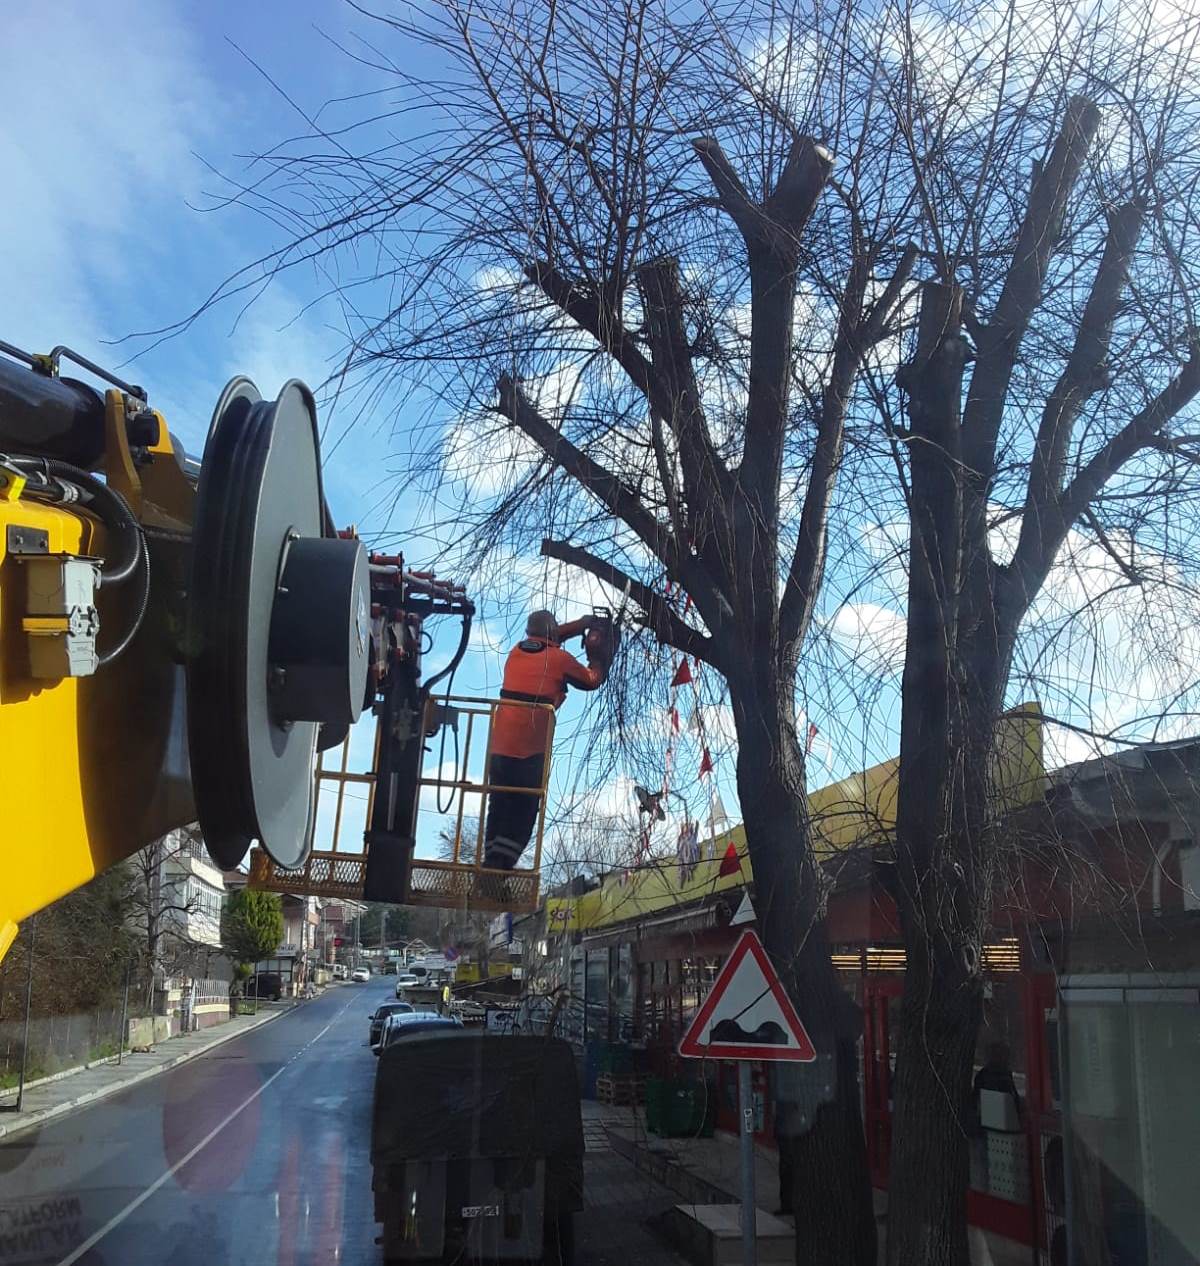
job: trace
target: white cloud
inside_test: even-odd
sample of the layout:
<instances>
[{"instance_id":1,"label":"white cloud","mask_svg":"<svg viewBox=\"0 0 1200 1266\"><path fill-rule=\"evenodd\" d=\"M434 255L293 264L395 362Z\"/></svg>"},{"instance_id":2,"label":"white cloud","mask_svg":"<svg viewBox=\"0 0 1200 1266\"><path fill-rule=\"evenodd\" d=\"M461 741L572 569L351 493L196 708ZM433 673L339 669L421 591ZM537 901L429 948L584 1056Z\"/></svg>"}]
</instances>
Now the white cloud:
<instances>
[{"instance_id":1,"label":"white cloud","mask_svg":"<svg viewBox=\"0 0 1200 1266\"><path fill-rule=\"evenodd\" d=\"M47 30L45 13L36 6L10 8L5 15L5 38L0 48L0 167L5 173L5 195L0 201L0 291L6 295L10 339L44 349L58 342L81 344L102 361L119 359L100 342L128 331L104 328L99 319L108 290L155 292L173 262L164 255L170 244L153 231L197 192L200 168L192 153L221 132L225 99L208 76L192 32L174 7L120 0L102 6L66 1L55 9L52 29ZM136 31L136 58L123 60L115 33Z\"/></svg>"},{"instance_id":2,"label":"white cloud","mask_svg":"<svg viewBox=\"0 0 1200 1266\"><path fill-rule=\"evenodd\" d=\"M534 468L540 453L534 444L495 415L480 415L461 417L449 426L443 450L443 469L447 477L464 485L464 494L470 497L490 498L514 486Z\"/></svg>"},{"instance_id":3,"label":"white cloud","mask_svg":"<svg viewBox=\"0 0 1200 1266\"><path fill-rule=\"evenodd\" d=\"M1108 750L1109 746L1080 731L1048 722L1043 728L1043 755L1044 765L1047 770L1057 770L1067 765L1089 760Z\"/></svg>"},{"instance_id":4,"label":"white cloud","mask_svg":"<svg viewBox=\"0 0 1200 1266\"><path fill-rule=\"evenodd\" d=\"M490 297L505 298L515 294L522 286L522 278L514 267L495 264L486 266L478 270L473 280L476 288Z\"/></svg>"},{"instance_id":5,"label":"white cloud","mask_svg":"<svg viewBox=\"0 0 1200 1266\"><path fill-rule=\"evenodd\" d=\"M468 645L470 650L491 655L505 654L510 649L509 640L505 632L496 628L485 620L474 620L469 638Z\"/></svg>"},{"instance_id":6,"label":"white cloud","mask_svg":"<svg viewBox=\"0 0 1200 1266\"><path fill-rule=\"evenodd\" d=\"M843 604L835 613L828 626L830 636L861 670L873 674L897 673L903 668L906 628L905 618L894 610L869 602Z\"/></svg>"}]
</instances>

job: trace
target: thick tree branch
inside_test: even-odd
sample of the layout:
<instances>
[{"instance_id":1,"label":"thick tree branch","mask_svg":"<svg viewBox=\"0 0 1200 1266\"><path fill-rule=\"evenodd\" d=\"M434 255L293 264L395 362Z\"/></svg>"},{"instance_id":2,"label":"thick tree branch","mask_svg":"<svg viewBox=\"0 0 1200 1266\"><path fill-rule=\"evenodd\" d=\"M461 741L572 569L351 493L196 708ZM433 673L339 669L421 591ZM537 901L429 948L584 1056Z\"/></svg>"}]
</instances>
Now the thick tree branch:
<instances>
[{"instance_id":1,"label":"thick tree branch","mask_svg":"<svg viewBox=\"0 0 1200 1266\"><path fill-rule=\"evenodd\" d=\"M621 367L635 387L652 402L657 395L653 369L616 312L608 305L603 305L593 288L572 280L549 262L534 261L524 266L524 275L566 316L595 339Z\"/></svg>"},{"instance_id":2,"label":"thick tree branch","mask_svg":"<svg viewBox=\"0 0 1200 1266\"><path fill-rule=\"evenodd\" d=\"M688 625L672 611L665 597L610 563L582 548L562 541L544 539L541 546L542 555L584 570L617 591L627 592L645 614L644 623L659 639L684 653L698 658L716 667L720 664L714 640Z\"/></svg>"},{"instance_id":3,"label":"thick tree branch","mask_svg":"<svg viewBox=\"0 0 1200 1266\"><path fill-rule=\"evenodd\" d=\"M508 375L503 375L498 382L499 411L536 445L549 459L595 497L614 515L627 525L692 596L707 625L715 630L723 624L729 612L729 601L698 560L645 505L633 490L610 471L581 450L545 419Z\"/></svg>"},{"instance_id":4,"label":"thick tree branch","mask_svg":"<svg viewBox=\"0 0 1200 1266\"><path fill-rule=\"evenodd\" d=\"M666 447L662 421L658 411L650 408L651 443L669 517L676 539L687 540L687 528L676 482L675 471Z\"/></svg>"},{"instance_id":5,"label":"thick tree branch","mask_svg":"<svg viewBox=\"0 0 1200 1266\"><path fill-rule=\"evenodd\" d=\"M800 136L794 141L775 189L762 204L751 198L717 140L711 137L696 138L691 145L713 184L721 207L738 228L749 247L770 247L785 251L798 249L799 235L813 210L832 168L832 155L810 137Z\"/></svg>"},{"instance_id":6,"label":"thick tree branch","mask_svg":"<svg viewBox=\"0 0 1200 1266\"><path fill-rule=\"evenodd\" d=\"M649 326L652 361L646 358L616 312L601 302L593 287L573 281L547 262L536 261L526 266L525 275L570 319L589 334L617 361L635 387L642 392L656 421L667 421L678 444L684 480L685 499L691 508L703 507L707 513L724 499L731 481L728 471L713 447L701 406L683 316L683 303L676 262L663 258L644 265L638 270L638 280ZM663 462L660 433L652 435L665 494L676 532L684 539L668 465Z\"/></svg>"},{"instance_id":7,"label":"thick tree branch","mask_svg":"<svg viewBox=\"0 0 1200 1266\"><path fill-rule=\"evenodd\" d=\"M830 376L823 389L816 444L801 516L797 541L786 581L780 609L780 651L783 656L793 656L796 646L806 633L822 580L825 555L828 511L843 450L846 412L853 384L868 349L878 340L918 257L918 249L912 244L904 252L891 280L865 317L860 314L869 274L868 258L859 255L844 288Z\"/></svg>"},{"instance_id":8,"label":"thick tree branch","mask_svg":"<svg viewBox=\"0 0 1200 1266\"><path fill-rule=\"evenodd\" d=\"M670 570L678 567L680 545L627 484L576 446L541 414L511 377L505 373L498 382L499 411L535 444L549 459L605 505L607 509L623 521Z\"/></svg>"},{"instance_id":9,"label":"thick tree branch","mask_svg":"<svg viewBox=\"0 0 1200 1266\"><path fill-rule=\"evenodd\" d=\"M749 604L743 613L763 636L777 614L774 597L764 606L760 595L769 591L773 596L782 454L786 428L792 358L796 283L801 233L814 209L832 169L832 155L808 136L795 138L775 188L762 203L751 198L716 139L699 137L692 146L713 184L720 204L740 231L747 249L751 287L750 366L742 463L737 474L731 524L733 549L738 553L737 567L749 577ZM766 636L759 652L774 640Z\"/></svg>"},{"instance_id":10,"label":"thick tree branch","mask_svg":"<svg viewBox=\"0 0 1200 1266\"><path fill-rule=\"evenodd\" d=\"M684 300L677 261L667 256L642 264L636 274L644 311L655 377L662 392L650 402L665 420L677 442L687 501L693 512L710 513L727 495L730 483L729 472L713 448L701 402L684 316Z\"/></svg>"},{"instance_id":11,"label":"thick tree branch","mask_svg":"<svg viewBox=\"0 0 1200 1266\"><path fill-rule=\"evenodd\" d=\"M1132 562L1132 558L1126 558L1120 553L1091 508L1087 507L1081 516L1091 530L1102 547L1130 584L1139 586L1144 583L1144 579L1138 572Z\"/></svg>"},{"instance_id":12,"label":"thick tree branch","mask_svg":"<svg viewBox=\"0 0 1200 1266\"><path fill-rule=\"evenodd\" d=\"M1111 213L1105 245L1089 297L1083 309L1072 350L1043 410L1030 469L1021 536L1039 533L1043 510L1059 496L1064 476L1068 446L1074 424L1086 400L1104 386L1113 327L1127 282L1129 268L1144 223L1145 205L1135 201Z\"/></svg>"},{"instance_id":13,"label":"thick tree branch","mask_svg":"<svg viewBox=\"0 0 1200 1266\"><path fill-rule=\"evenodd\" d=\"M1064 122L1048 159L1034 179L1012 259L991 321L982 330L963 417L964 457L969 476L976 484L973 500L985 503L1000 425L1020 345L1032 317L1040 303L1049 260L1059 241L1067 200L1078 179L1100 122L1099 109L1088 99L1078 96L1069 101ZM972 515L978 520L981 513L973 506Z\"/></svg>"},{"instance_id":14,"label":"thick tree branch","mask_svg":"<svg viewBox=\"0 0 1200 1266\"><path fill-rule=\"evenodd\" d=\"M1177 436L1159 434L1147 441L1147 446L1165 454L1179 457L1191 463L1200 463L1200 435L1187 435Z\"/></svg>"},{"instance_id":15,"label":"thick tree branch","mask_svg":"<svg viewBox=\"0 0 1200 1266\"><path fill-rule=\"evenodd\" d=\"M883 292L867 312L860 337L864 353L882 336L886 323L891 316L899 300L901 292L909 279L920 255L920 248L911 242L906 247L893 275L885 287Z\"/></svg>"},{"instance_id":16,"label":"thick tree branch","mask_svg":"<svg viewBox=\"0 0 1200 1266\"><path fill-rule=\"evenodd\" d=\"M1009 572L1015 591L1012 598L1024 609L1039 590L1072 524L1081 518L1107 482L1139 451L1156 446L1163 428L1200 393L1200 339L1193 345L1188 359L1173 379L1143 409L1100 448L1051 503L1043 508L1036 531L1026 534L1024 529Z\"/></svg>"}]
</instances>

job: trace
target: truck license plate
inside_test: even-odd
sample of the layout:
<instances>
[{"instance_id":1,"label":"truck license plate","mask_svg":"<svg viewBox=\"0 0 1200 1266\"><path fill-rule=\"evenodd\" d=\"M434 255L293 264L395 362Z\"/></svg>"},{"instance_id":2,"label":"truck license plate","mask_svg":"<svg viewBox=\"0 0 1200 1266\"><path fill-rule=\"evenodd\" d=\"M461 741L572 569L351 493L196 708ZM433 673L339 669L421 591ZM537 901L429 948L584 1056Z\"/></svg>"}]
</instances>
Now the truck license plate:
<instances>
[{"instance_id":1,"label":"truck license plate","mask_svg":"<svg viewBox=\"0 0 1200 1266\"><path fill-rule=\"evenodd\" d=\"M488 1217L498 1217L502 1214L500 1206L495 1204L471 1205L461 1207L461 1216L465 1218Z\"/></svg>"}]
</instances>

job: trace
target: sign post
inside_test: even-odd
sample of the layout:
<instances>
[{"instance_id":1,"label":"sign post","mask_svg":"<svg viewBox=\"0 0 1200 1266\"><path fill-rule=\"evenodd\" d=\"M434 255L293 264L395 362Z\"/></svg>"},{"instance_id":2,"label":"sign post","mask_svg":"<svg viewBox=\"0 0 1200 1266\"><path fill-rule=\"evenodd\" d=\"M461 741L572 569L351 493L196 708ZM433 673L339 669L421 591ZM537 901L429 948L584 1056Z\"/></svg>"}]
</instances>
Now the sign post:
<instances>
[{"instance_id":1,"label":"sign post","mask_svg":"<svg viewBox=\"0 0 1200 1266\"><path fill-rule=\"evenodd\" d=\"M742 1060L737 1063L740 1123L741 1219L742 1253L743 1266L757 1266L757 1211L754 1154L754 1111L750 1061Z\"/></svg>"},{"instance_id":2,"label":"sign post","mask_svg":"<svg viewBox=\"0 0 1200 1266\"><path fill-rule=\"evenodd\" d=\"M683 1037L678 1050L681 1057L737 1061L740 1130L742 1262L744 1266L757 1265L757 1211L754 1172L754 1112L750 1062L813 1062L817 1053L756 933L748 929L739 939Z\"/></svg>"}]
</instances>

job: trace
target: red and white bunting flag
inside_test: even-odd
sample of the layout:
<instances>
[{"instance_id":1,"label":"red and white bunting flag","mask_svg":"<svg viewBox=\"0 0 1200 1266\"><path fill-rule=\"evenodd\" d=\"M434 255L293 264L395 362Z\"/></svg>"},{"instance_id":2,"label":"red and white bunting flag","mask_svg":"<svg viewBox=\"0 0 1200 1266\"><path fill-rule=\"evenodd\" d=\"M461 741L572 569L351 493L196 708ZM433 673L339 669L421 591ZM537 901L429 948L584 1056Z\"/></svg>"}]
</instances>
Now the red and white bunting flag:
<instances>
[{"instance_id":1,"label":"red and white bunting flag","mask_svg":"<svg viewBox=\"0 0 1200 1266\"><path fill-rule=\"evenodd\" d=\"M738 873L741 869L740 857L734 842L730 839L719 867L719 875L723 877Z\"/></svg>"}]
</instances>

